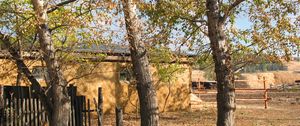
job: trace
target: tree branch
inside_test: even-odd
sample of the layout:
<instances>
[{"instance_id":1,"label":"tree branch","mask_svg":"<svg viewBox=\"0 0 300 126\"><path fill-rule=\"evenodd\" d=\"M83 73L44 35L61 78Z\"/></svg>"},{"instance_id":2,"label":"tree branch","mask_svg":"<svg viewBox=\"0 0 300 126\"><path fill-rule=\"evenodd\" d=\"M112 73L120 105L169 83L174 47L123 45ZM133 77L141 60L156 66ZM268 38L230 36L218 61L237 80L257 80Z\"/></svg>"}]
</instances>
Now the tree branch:
<instances>
[{"instance_id":1,"label":"tree branch","mask_svg":"<svg viewBox=\"0 0 300 126\"><path fill-rule=\"evenodd\" d=\"M56 10L60 7L65 5L76 1L77 0L68 0L63 2L62 2L55 5L51 8L48 10L47 9L47 13L50 13Z\"/></svg>"},{"instance_id":2,"label":"tree branch","mask_svg":"<svg viewBox=\"0 0 300 126\"><path fill-rule=\"evenodd\" d=\"M221 21L224 22L236 7L240 4L246 0L237 0L233 3L232 3L224 13L224 15L225 16L221 17Z\"/></svg>"},{"instance_id":3,"label":"tree branch","mask_svg":"<svg viewBox=\"0 0 300 126\"><path fill-rule=\"evenodd\" d=\"M58 25L54 27L49 29L50 32L52 32L52 31L62 27L68 26L70 25L64 24L60 25Z\"/></svg>"},{"instance_id":4,"label":"tree branch","mask_svg":"<svg viewBox=\"0 0 300 126\"><path fill-rule=\"evenodd\" d=\"M187 21L196 22L203 23L207 24L207 21L203 19L191 19L186 17L180 16L179 17L180 19L189 20Z\"/></svg>"}]
</instances>

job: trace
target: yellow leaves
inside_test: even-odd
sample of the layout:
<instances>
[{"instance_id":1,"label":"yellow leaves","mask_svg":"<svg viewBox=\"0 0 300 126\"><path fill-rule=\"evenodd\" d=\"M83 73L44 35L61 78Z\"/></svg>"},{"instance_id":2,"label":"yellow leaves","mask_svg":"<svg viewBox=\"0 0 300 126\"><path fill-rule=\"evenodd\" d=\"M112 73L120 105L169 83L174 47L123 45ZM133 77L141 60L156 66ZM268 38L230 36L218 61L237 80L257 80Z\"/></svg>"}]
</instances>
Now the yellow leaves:
<instances>
[{"instance_id":1,"label":"yellow leaves","mask_svg":"<svg viewBox=\"0 0 300 126\"><path fill-rule=\"evenodd\" d=\"M173 61L175 57L173 57L173 55L169 49L165 47L160 47L162 48L151 48L149 49L150 53L151 61L155 63L167 62L167 63L172 61L172 59Z\"/></svg>"},{"instance_id":2,"label":"yellow leaves","mask_svg":"<svg viewBox=\"0 0 300 126\"><path fill-rule=\"evenodd\" d=\"M117 4L113 2L109 2L111 3L108 3L108 9L111 10L116 8L117 6Z\"/></svg>"},{"instance_id":3,"label":"yellow leaves","mask_svg":"<svg viewBox=\"0 0 300 126\"><path fill-rule=\"evenodd\" d=\"M300 44L300 37L298 36L291 36L290 38L289 36L289 41L294 43L299 46Z\"/></svg>"},{"instance_id":4,"label":"yellow leaves","mask_svg":"<svg viewBox=\"0 0 300 126\"><path fill-rule=\"evenodd\" d=\"M261 40L261 39L258 33L254 31L252 35L252 39L255 43L259 43Z\"/></svg>"},{"instance_id":5,"label":"yellow leaves","mask_svg":"<svg viewBox=\"0 0 300 126\"><path fill-rule=\"evenodd\" d=\"M239 34L237 28L233 26L232 26L230 30L232 34L234 34L236 36Z\"/></svg>"}]
</instances>

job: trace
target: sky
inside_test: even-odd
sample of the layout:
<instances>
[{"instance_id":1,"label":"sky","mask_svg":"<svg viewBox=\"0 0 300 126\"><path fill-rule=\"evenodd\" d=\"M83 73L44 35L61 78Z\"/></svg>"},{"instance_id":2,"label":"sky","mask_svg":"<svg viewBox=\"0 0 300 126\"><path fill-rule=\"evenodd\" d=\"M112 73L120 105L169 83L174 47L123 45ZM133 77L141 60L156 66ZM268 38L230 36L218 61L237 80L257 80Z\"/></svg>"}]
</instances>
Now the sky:
<instances>
[{"instance_id":1,"label":"sky","mask_svg":"<svg viewBox=\"0 0 300 126\"><path fill-rule=\"evenodd\" d=\"M236 22L236 27L240 29L246 29L250 28L251 24L251 23L247 17L243 16L238 16Z\"/></svg>"}]
</instances>

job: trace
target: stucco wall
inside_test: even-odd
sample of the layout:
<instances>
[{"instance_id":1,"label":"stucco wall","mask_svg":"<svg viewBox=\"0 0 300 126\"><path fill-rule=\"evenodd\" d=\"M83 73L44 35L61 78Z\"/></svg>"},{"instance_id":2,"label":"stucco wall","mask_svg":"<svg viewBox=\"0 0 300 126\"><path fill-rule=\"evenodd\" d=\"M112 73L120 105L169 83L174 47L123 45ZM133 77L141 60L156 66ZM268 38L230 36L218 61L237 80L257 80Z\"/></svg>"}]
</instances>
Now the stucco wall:
<instances>
[{"instance_id":1,"label":"stucco wall","mask_svg":"<svg viewBox=\"0 0 300 126\"><path fill-rule=\"evenodd\" d=\"M102 87L104 104L103 105L104 112L113 112L116 105L123 106L126 112L134 112L138 110L138 99L137 94L136 87L132 82L131 84L124 81L119 81L119 72L122 67L127 64L115 62L100 62L96 67L90 66L84 66L74 63L70 63L64 64L63 68L65 77L69 80L80 75L91 71L91 67L93 67L91 73L69 82L78 88L77 94L86 96L88 100L89 99L93 101L93 98L97 98L98 87ZM180 73L176 73L170 83L156 83L158 79L154 74L153 77L154 82L157 92L159 107L159 111L172 111L185 109L189 109L190 94L189 87L191 80L191 70L189 65L183 64L179 65L184 69ZM15 84L17 73L15 63L7 60L0 60L0 76L1 74L0 83L1 85L8 84ZM33 66L41 66L41 62L37 61L27 61L28 66L32 69ZM21 85L28 85L30 84L24 76ZM151 67L151 72L153 73L157 70L153 67ZM43 81L39 81L45 85Z\"/></svg>"}]
</instances>

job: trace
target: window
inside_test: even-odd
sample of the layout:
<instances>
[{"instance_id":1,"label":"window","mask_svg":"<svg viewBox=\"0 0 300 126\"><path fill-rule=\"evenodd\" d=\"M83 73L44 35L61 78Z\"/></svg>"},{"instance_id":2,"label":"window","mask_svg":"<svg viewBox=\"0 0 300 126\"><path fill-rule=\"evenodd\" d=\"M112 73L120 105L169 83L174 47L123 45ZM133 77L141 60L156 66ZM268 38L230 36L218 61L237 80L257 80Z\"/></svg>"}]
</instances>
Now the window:
<instances>
[{"instance_id":1,"label":"window","mask_svg":"<svg viewBox=\"0 0 300 126\"><path fill-rule=\"evenodd\" d=\"M131 69L129 68L125 68L121 69L121 71L119 73L119 81L128 81L132 80L133 76L133 73Z\"/></svg>"},{"instance_id":2,"label":"window","mask_svg":"<svg viewBox=\"0 0 300 126\"><path fill-rule=\"evenodd\" d=\"M32 70L32 73L34 77L38 80L42 80L45 78L43 77L48 77L47 70L45 67L39 66L34 66Z\"/></svg>"}]
</instances>

